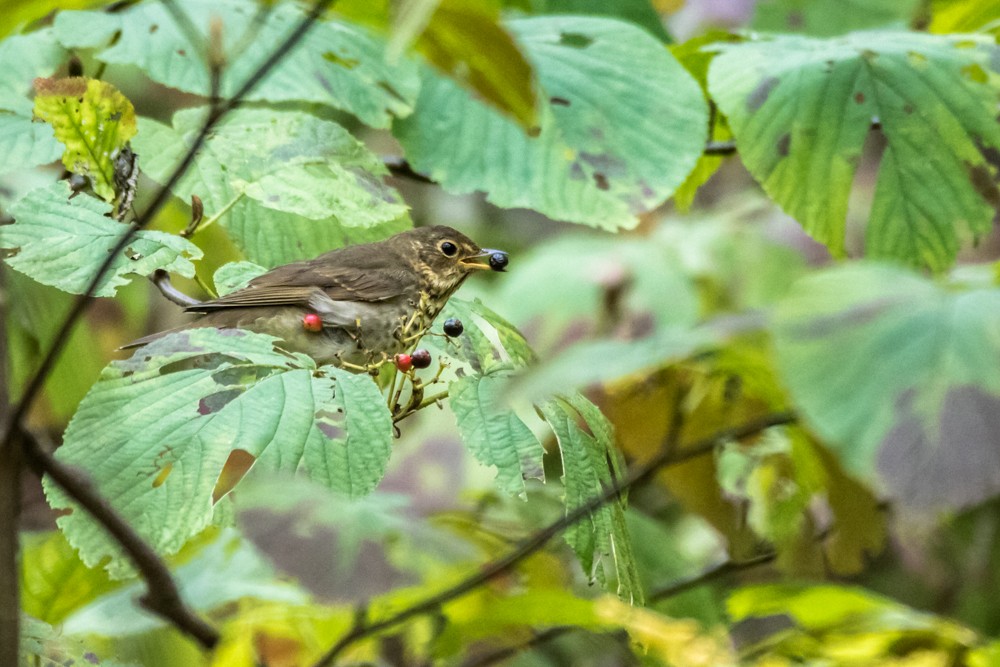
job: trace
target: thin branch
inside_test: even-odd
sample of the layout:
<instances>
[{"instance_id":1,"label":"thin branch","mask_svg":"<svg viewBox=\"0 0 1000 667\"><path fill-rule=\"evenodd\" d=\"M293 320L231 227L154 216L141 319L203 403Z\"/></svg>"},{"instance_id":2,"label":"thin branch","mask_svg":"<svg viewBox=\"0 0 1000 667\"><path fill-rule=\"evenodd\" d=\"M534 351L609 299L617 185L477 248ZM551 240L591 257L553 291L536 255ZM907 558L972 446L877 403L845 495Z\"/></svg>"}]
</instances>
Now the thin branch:
<instances>
[{"instance_id":1,"label":"thin branch","mask_svg":"<svg viewBox=\"0 0 1000 667\"><path fill-rule=\"evenodd\" d=\"M147 592L140 600L142 606L169 622L207 648L213 648L219 641L218 631L186 606L166 564L127 521L122 517L100 493L84 471L62 463L43 447L33 435L22 429L19 435L26 461L39 475L45 474L66 492L102 526L124 550L147 584Z\"/></svg>"},{"instance_id":2,"label":"thin branch","mask_svg":"<svg viewBox=\"0 0 1000 667\"><path fill-rule=\"evenodd\" d=\"M147 608L173 623L208 649L217 644L217 631L186 608L166 566L134 530L116 513L85 476L63 465L31 439L23 436L22 421L40 394L45 382L64 348L72 330L91 301L93 295L115 260L139 230L148 225L167 201L173 188L190 167L211 131L226 114L240 105L247 94L257 86L299 41L334 0L316 0L311 9L272 53L248 78L229 100L217 101L217 77L214 73L209 112L194 140L167 180L157 191L147 208L127 229L108 253L84 291L76 300L58 329L39 366L26 384L21 398L9 415L0 442L0 457L11 448L15 436L19 436L26 460L42 475L47 474L71 497L88 511L126 550L147 583L148 591L142 602Z\"/></svg>"},{"instance_id":3,"label":"thin branch","mask_svg":"<svg viewBox=\"0 0 1000 667\"><path fill-rule=\"evenodd\" d=\"M711 156L727 156L735 154L737 151L736 143L733 141L708 141L702 155Z\"/></svg>"},{"instance_id":4,"label":"thin branch","mask_svg":"<svg viewBox=\"0 0 1000 667\"><path fill-rule=\"evenodd\" d=\"M211 131L225 115L240 105L247 94L255 88L299 41L323 12L332 4L335 0L317 0L309 12L272 53L250 76L231 98L211 107L202 127L182 159L166 181L158 190L147 208L119 239L109 252L85 290L77 299L59 327L52 343L42 359L41 363L26 385L23 395L12 413L3 436L1 448L7 448L28 410L36 399L67 341L71 331L88 305L94 293L115 260L130 242L136 232L148 225L170 197L172 189L188 170Z\"/></svg>"},{"instance_id":5,"label":"thin branch","mask_svg":"<svg viewBox=\"0 0 1000 667\"><path fill-rule=\"evenodd\" d=\"M773 562L777 556L776 551L756 556L744 561L737 562L729 560L709 567L697 574L676 580L654 591L649 598L649 602L660 602L688 591L716 581L730 574L750 569ZM556 626L535 634L526 641L503 647L489 653L480 655L462 663L462 667L487 667L520 653L532 649L575 630L580 629L575 626Z\"/></svg>"},{"instance_id":6,"label":"thin branch","mask_svg":"<svg viewBox=\"0 0 1000 667\"><path fill-rule=\"evenodd\" d=\"M344 635L315 663L313 667L327 667L348 647L362 639L398 625L410 619L433 611L445 603L460 597L508 571L525 559L540 550L551 539L614 498L623 491L648 479L664 466L678 464L709 453L724 442L746 438L769 428L794 422L796 417L791 413L783 412L765 416L741 426L722 430L679 451L672 451L667 447L644 464L633 469L623 480L608 487L600 494L529 536L504 556L485 564L474 573L451 587L415 603L379 621L370 623L360 622Z\"/></svg>"},{"instance_id":7,"label":"thin branch","mask_svg":"<svg viewBox=\"0 0 1000 667\"><path fill-rule=\"evenodd\" d=\"M20 598L19 527L21 508L21 451L17 445L0 450L0 664L16 665L19 661L20 629ZM8 346L9 300L7 291L6 268L0 268L0 423L5 417L9 403Z\"/></svg>"},{"instance_id":8,"label":"thin branch","mask_svg":"<svg viewBox=\"0 0 1000 667\"><path fill-rule=\"evenodd\" d=\"M427 184L437 183L433 179L414 170L411 164L403 157L389 155L381 158L384 165L393 176ZM732 141L708 141L703 151L703 155L710 156L729 156L737 153L736 143Z\"/></svg>"}]
</instances>

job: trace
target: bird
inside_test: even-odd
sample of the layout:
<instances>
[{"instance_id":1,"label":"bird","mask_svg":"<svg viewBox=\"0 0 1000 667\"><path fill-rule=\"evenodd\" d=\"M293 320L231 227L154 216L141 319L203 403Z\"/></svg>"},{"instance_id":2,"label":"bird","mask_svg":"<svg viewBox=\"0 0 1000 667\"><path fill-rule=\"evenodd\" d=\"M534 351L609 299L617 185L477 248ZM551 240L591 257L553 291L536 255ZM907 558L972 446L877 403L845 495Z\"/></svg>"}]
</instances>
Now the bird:
<instances>
[{"instance_id":1,"label":"bird","mask_svg":"<svg viewBox=\"0 0 1000 667\"><path fill-rule=\"evenodd\" d=\"M277 337L283 350L305 353L321 365L328 364L356 371L370 371L394 356L406 351L424 334L455 291L477 270L504 271L508 262L507 252L481 248L465 235L448 226L438 225L407 230L381 241L338 248L312 259L278 266L250 281L246 287L220 297L186 306L185 311L197 314L199 318L181 327L142 338L127 345L123 349L139 347L174 331L206 327L244 329Z\"/></svg>"}]
</instances>

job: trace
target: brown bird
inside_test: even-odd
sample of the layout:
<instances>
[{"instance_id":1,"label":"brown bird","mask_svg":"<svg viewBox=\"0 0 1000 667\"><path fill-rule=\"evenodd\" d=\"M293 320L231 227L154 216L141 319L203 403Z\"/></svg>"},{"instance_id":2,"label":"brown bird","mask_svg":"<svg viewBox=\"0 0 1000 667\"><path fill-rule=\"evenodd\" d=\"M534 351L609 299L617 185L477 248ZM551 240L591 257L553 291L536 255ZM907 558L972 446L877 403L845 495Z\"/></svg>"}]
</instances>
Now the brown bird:
<instances>
[{"instance_id":1,"label":"brown bird","mask_svg":"<svg viewBox=\"0 0 1000 667\"><path fill-rule=\"evenodd\" d=\"M305 353L321 364L332 364L362 370L409 348L426 330L454 292L475 269L504 270L508 256L502 251L481 248L462 233L444 225L408 230L380 242L351 246L328 252L314 259L279 266L252 280L245 288L212 300L188 306L185 311L203 314L195 322L175 330L203 327L240 328L277 336L287 350ZM162 332L136 341L125 347L141 346L169 332Z\"/></svg>"}]
</instances>

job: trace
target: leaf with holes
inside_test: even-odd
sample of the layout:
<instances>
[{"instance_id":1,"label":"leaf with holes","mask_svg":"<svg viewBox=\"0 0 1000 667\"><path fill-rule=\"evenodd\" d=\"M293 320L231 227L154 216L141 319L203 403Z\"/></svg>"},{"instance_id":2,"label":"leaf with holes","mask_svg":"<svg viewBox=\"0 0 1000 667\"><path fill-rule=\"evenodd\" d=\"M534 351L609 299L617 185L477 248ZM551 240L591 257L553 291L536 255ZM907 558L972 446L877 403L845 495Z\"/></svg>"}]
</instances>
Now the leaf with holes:
<instances>
[{"instance_id":1,"label":"leaf with holes","mask_svg":"<svg viewBox=\"0 0 1000 667\"><path fill-rule=\"evenodd\" d=\"M1000 424L1000 376L996 372L996 361L1000 356L1000 289L979 289L956 294L913 273L885 267L858 265L823 271L799 281L779 305L773 330L779 366L796 403L811 428L828 441L848 472L875 479L905 507L923 511L966 507L1000 492L1000 449L996 446Z\"/></svg>"},{"instance_id":2,"label":"leaf with holes","mask_svg":"<svg viewBox=\"0 0 1000 667\"><path fill-rule=\"evenodd\" d=\"M707 106L697 83L657 40L637 26L609 19L561 16L516 20L507 24L534 68L544 95L537 133L527 133L509 118L475 100L451 80L426 70L415 114L393 126L413 166L453 192L486 191L488 200L502 207L530 207L551 217L612 229L635 226L638 214L662 204L685 179L704 149L708 119Z\"/></svg>"},{"instance_id":3,"label":"leaf with holes","mask_svg":"<svg viewBox=\"0 0 1000 667\"><path fill-rule=\"evenodd\" d=\"M834 254L844 255L848 200L865 139L876 118L886 139L865 239L866 253L942 270L952 263L962 242L988 233L1000 196L996 182L1000 156L1000 127L995 120L1000 86L1000 49L990 38L885 32L864 32L826 40L787 36L734 45L721 45L709 73L709 90L730 122L742 160L764 189L816 239L826 244Z\"/></svg>"},{"instance_id":4,"label":"leaf with holes","mask_svg":"<svg viewBox=\"0 0 1000 667\"><path fill-rule=\"evenodd\" d=\"M36 93L34 107L34 115L53 126L55 138L66 146L61 160L68 170L88 177L98 195L109 202L115 199L115 159L136 133L136 117L132 103L112 85L99 80L77 77L60 79L37 79L35 83Z\"/></svg>"},{"instance_id":5,"label":"leaf with holes","mask_svg":"<svg viewBox=\"0 0 1000 667\"><path fill-rule=\"evenodd\" d=\"M378 388L370 378L327 367L317 369L309 358L280 351L272 337L240 330L195 329L166 336L138 350L131 359L112 362L82 402L66 432L57 457L65 463L86 469L100 492L159 553L172 553L216 518L219 499L238 481L241 474L222 474L235 465L288 472L300 470L331 488L353 496L370 492L383 475L390 453L393 422ZM109 571L116 577L128 572L128 565L116 543L58 487L46 479L46 493L53 508L73 510L57 521L88 567L110 558Z\"/></svg>"},{"instance_id":6,"label":"leaf with holes","mask_svg":"<svg viewBox=\"0 0 1000 667\"><path fill-rule=\"evenodd\" d=\"M202 199L207 220L203 225L218 220L250 261L270 267L312 257L348 243L378 240L410 226L407 209L398 193L381 180L386 171L380 160L337 123L301 112L242 108L227 115L213 131L193 168L174 186L173 193L186 201L194 194ZM133 147L142 157L143 172L160 183L165 181L198 132L207 109L185 109L174 115L172 128L144 118Z\"/></svg>"},{"instance_id":7,"label":"leaf with holes","mask_svg":"<svg viewBox=\"0 0 1000 667\"><path fill-rule=\"evenodd\" d=\"M114 13L99 11L75 11L58 13L53 26L64 47L96 49L95 57L104 63L137 66L158 83L201 96L209 96L211 75L207 62L211 26L218 25L224 62L219 95L225 99L236 93L305 15L294 3L274 3L263 14L254 5L238 0L178 0L169 7L160 3L136 3ZM420 82L414 64L400 57L388 63L381 42L354 26L327 20L317 21L266 77L246 95L246 100L274 102L314 102L350 112L369 125L386 128L391 117L409 114Z\"/></svg>"},{"instance_id":8,"label":"leaf with holes","mask_svg":"<svg viewBox=\"0 0 1000 667\"><path fill-rule=\"evenodd\" d=\"M0 227L0 248L15 252L5 260L8 265L42 283L76 294L82 294L92 279L96 268L129 227L106 216L110 206L95 198L83 195L68 199L70 190L66 181L30 191L10 209L16 223ZM159 268L192 278L195 270L191 260L202 258L202 251L187 240L164 232L140 230L116 260L94 291L96 296L113 296L119 287L129 282L128 275L149 275Z\"/></svg>"}]
</instances>

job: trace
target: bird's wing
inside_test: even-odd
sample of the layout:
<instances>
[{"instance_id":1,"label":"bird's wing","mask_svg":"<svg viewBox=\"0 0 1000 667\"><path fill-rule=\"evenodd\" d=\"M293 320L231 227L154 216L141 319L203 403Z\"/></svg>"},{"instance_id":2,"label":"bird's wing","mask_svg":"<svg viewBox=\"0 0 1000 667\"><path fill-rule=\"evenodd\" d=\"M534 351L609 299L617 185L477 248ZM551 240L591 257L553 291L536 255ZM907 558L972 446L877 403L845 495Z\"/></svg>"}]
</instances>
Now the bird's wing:
<instances>
[{"instance_id":1,"label":"bird's wing","mask_svg":"<svg viewBox=\"0 0 1000 667\"><path fill-rule=\"evenodd\" d=\"M388 300L400 295L400 280L391 271L376 271L342 270L328 264L320 268L312 262L302 262L279 267L253 280L247 287L224 296L187 307L188 312L209 312L231 308L242 308L264 306L299 306L316 308L317 304L335 302L375 302Z\"/></svg>"}]
</instances>

